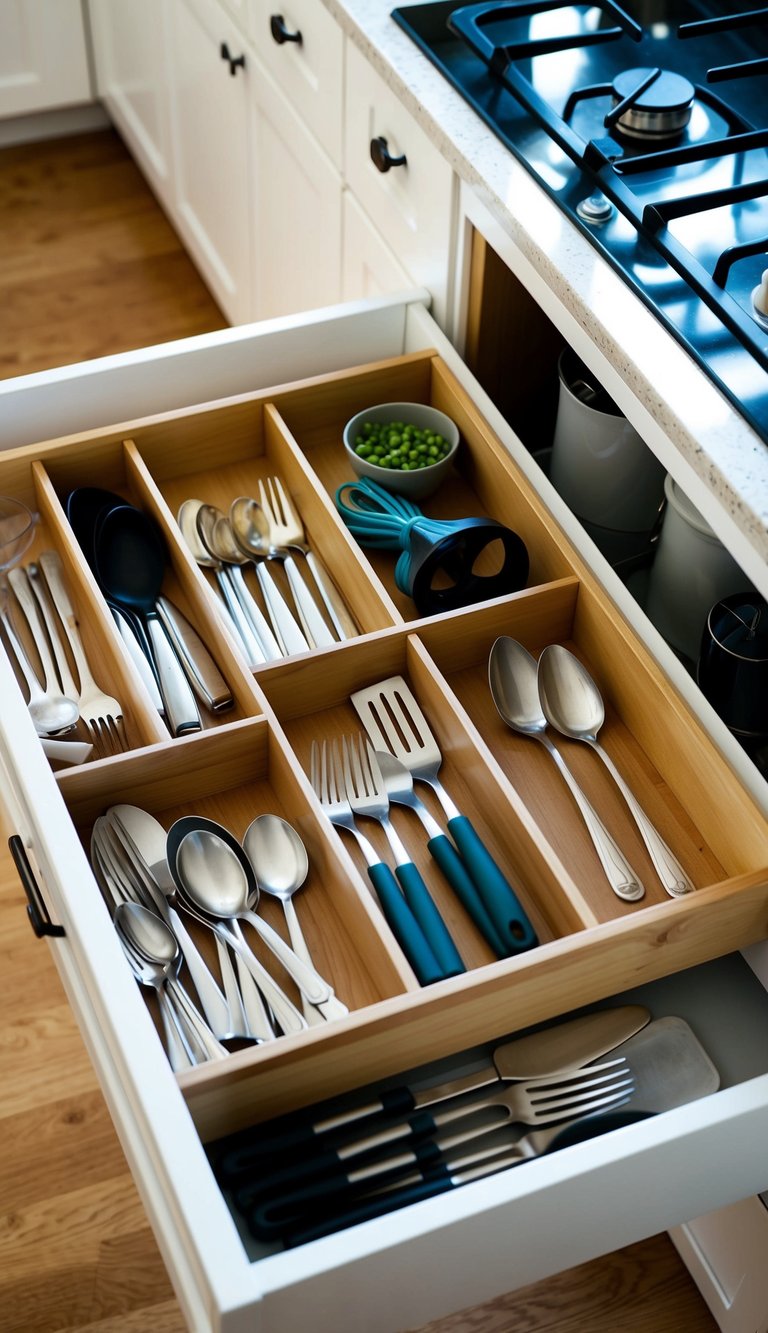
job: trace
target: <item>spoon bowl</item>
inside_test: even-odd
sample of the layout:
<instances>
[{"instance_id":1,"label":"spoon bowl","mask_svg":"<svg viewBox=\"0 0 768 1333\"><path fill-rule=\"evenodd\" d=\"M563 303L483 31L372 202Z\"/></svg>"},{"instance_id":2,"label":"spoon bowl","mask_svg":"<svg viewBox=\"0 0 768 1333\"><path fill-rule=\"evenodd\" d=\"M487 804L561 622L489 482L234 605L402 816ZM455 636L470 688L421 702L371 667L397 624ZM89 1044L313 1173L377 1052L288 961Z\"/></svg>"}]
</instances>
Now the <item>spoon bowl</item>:
<instances>
[{"instance_id":1,"label":"spoon bowl","mask_svg":"<svg viewBox=\"0 0 768 1333\"><path fill-rule=\"evenodd\" d=\"M594 681L577 657L561 645L549 645L542 653L538 670L538 686L543 712L548 722L565 736L593 744L597 743L597 736L606 719L603 700Z\"/></svg>"},{"instance_id":2,"label":"spoon bowl","mask_svg":"<svg viewBox=\"0 0 768 1333\"><path fill-rule=\"evenodd\" d=\"M285 820L275 814L264 814L255 818L245 832L243 846L261 889L285 903L290 902L291 897L305 883L309 866L308 856L302 839L293 827Z\"/></svg>"},{"instance_id":3,"label":"spoon bowl","mask_svg":"<svg viewBox=\"0 0 768 1333\"><path fill-rule=\"evenodd\" d=\"M509 637L503 636L496 640L492 648L489 661L489 685L496 708L506 725L520 734L543 738L548 722L542 708L537 681L537 664L535 659L520 643Z\"/></svg>"},{"instance_id":4,"label":"spoon bowl","mask_svg":"<svg viewBox=\"0 0 768 1333\"><path fill-rule=\"evenodd\" d=\"M250 497L242 496L233 501L230 507L229 518L233 535L243 551L254 557L268 557L273 549L271 542L271 533L269 520L258 502Z\"/></svg>"}]
</instances>

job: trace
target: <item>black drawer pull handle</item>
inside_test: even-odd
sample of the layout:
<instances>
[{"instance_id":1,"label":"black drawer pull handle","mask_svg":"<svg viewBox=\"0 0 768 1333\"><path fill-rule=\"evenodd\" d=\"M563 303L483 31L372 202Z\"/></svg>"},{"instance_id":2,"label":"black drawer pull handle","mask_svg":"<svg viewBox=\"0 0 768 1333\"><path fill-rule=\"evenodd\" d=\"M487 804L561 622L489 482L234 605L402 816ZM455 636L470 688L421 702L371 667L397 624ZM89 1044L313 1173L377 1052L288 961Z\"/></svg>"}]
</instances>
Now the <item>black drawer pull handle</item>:
<instances>
[{"instance_id":1,"label":"black drawer pull handle","mask_svg":"<svg viewBox=\"0 0 768 1333\"><path fill-rule=\"evenodd\" d=\"M270 26L271 34L275 42L281 45L287 42L295 42L301 44L303 39L301 31L289 32L285 25L284 16L278 14L270 16Z\"/></svg>"},{"instance_id":2,"label":"black drawer pull handle","mask_svg":"<svg viewBox=\"0 0 768 1333\"><path fill-rule=\"evenodd\" d=\"M41 893L28 859L22 840L19 835L13 834L7 842L28 900L27 913L35 935L39 938L45 936L63 937L66 933L63 927L51 921Z\"/></svg>"},{"instance_id":3,"label":"black drawer pull handle","mask_svg":"<svg viewBox=\"0 0 768 1333\"><path fill-rule=\"evenodd\" d=\"M245 68L245 55L242 54L237 57L233 57L230 53L227 42L222 42L220 48L220 55L222 59L228 61L230 69L230 75L234 77L237 73L238 68Z\"/></svg>"},{"instance_id":4,"label":"black drawer pull handle","mask_svg":"<svg viewBox=\"0 0 768 1333\"><path fill-rule=\"evenodd\" d=\"M406 165L407 159L405 153L395 158L389 152L387 140L382 135L372 139L370 145L370 153L372 161L380 172L385 173L393 167Z\"/></svg>"}]
</instances>

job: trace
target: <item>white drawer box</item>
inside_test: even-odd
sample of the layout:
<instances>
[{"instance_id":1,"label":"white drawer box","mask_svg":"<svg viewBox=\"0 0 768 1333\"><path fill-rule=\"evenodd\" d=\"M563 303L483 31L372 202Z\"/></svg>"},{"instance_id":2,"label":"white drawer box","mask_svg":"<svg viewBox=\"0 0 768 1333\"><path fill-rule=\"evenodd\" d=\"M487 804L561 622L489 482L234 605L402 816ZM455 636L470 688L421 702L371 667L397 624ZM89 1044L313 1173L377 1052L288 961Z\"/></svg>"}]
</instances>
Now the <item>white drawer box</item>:
<instances>
[{"instance_id":1,"label":"white drawer box","mask_svg":"<svg viewBox=\"0 0 768 1333\"><path fill-rule=\"evenodd\" d=\"M337 169L342 168L343 78L344 41L340 27L317 0L288 0L287 8L280 0L249 0L248 21L250 38L255 50L292 105L327 152Z\"/></svg>"},{"instance_id":2,"label":"white drawer box","mask_svg":"<svg viewBox=\"0 0 768 1333\"><path fill-rule=\"evenodd\" d=\"M452 295L449 288L456 202L452 169L384 81L355 46L347 43L345 122L345 178L349 187L412 280L425 286L433 295L433 314L440 325L445 328ZM385 170L388 160L397 161L402 157L406 160ZM380 166L372 161L372 145Z\"/></svg>"},{"instance_id":3,"label":"white drawer box","mask_svg":"<svg viewBox=\"0 0 768 1333\"><path fill-rule=\"evenodd\" d=\"M213 1077L205 1067L178 1078L170 1070L147 1010L128 972L70 813L96 809L101 795L96 768L57 781L48 769L4 658L0 657L0 751L22 808L31 854L51 916L67 933L51 945L191 1329L279 1333L305 1325L320 1333L391 1333L507 1291L768 1187L768 996L735 950L765 936L768 925L768 877L760 868L764 841L759 810L718 760L695 716L677 700L664 722L709 763L686 778L702 800L728 800L729 818L704 830L727 866L725 879L702 888L697 903L652 898L635 919L593 905L588 887L568 900L569 875L550 848L537 846L504 769L508 751L482 727L479 741L459 708L452 765L485 755L478 802L488 790L512 812L495 832L502 844L516 826L532 881L542 869L541 919L562 924L528 959L484 965L454 982L420 992L354 893L357 936L380 962L366 982L381 996L326 1032L283 1039L261 1064L246 1050ZM198 1126L253 1111L253 1118L353 1085L356 1077L389 1076L405 1065L423 1061L619 993L688 1019L720 1071L723 1090L690 1105L293 1251L259 1255L244 1243L208 1166ZM221 365L244 400L220 407L232 422L247 420L255 383L286 385L323 365L325 372L434 347L473 401L463 425L486 438L474 408L486 418L515 464L528 471L526 455L419 303L383 301L219 335L146 354L144 367L151 410L178 408L186 395L193 402ZM267 716L248 716L248 680L237 677L243 719L203 738L157 745L113 762L103 778L111 800L140 783L135 797L163 806L152 782L170 763L175 791L205 766L189 763L202 745L208 755L269 753L270 770L283 774L291 746L303 744L301 710L307 688L289 688L280 668L261 681ZM426 681L429 655L462 700L467 671L479 672L477 645L508 608L492 603L471 613L471 630L456 643L449 618L409 625L406 612L379 640L387 663L406 651ZM578 614L583 635L596 633L592 596L576 595L575 581L592 576L566 548L534 497L529 521L554 529L541 605L544 618ZM111 385L115 421L142 408L140 358L80 367L75 380L83 424L101 409L104 386ZM312 811L311 793L298 781L293 798L329 865L355 867ZM326 667L314 676L312 659L296 659L296 682L314 690L321 709L348 683ZM284 388L289 436L310 432L323 396L306 400ZM380 645L369 632L325 661L357 662L347 671L371 670ZM49 424L72 398L72 375L50 383L44 404ZM138 453L160 459L166 425L161 420L138 430ZM5 489L28 486L29 459L18 453L3 460ZM33 402L19 383L7 395L20 434ZM95 432L112 442L96 460L105 478L126 427ZM195 456L206 431L189 411L178 418ZM68 469L69 443L42 449L45 467ZM372 622L387 608L361 595L355 611ZM169 502L176 482L168 469L157 484ZM298 486L303 465L287 445ZM320 535L326 522L320 505L313 513ZM675 686L681 677L673 661L666 672ZM566 558L574 564L575 578L559 566ZM377 931L385 951L375 956Z\"/></svg>"}]
</instances>

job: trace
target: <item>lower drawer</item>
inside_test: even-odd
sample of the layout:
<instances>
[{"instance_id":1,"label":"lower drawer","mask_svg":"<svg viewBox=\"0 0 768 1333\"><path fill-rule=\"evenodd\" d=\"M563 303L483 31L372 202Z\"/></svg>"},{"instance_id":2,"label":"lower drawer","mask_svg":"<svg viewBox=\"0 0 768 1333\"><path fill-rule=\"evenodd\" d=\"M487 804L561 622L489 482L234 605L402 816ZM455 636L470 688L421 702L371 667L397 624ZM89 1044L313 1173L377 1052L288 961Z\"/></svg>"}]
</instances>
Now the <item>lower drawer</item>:
<instances>
[{"instance_id":1,"label":"lower drawer","mask_svg":"<svg viewBox=\"0 0 768 1333\"><path fill-rule=\"evenodd\" d=\"M106 432L8 455L5 480L35 477L49 533L68 549L56 491L92 464L161 516L174 553L176 582L205 629L215 633L209 591L174 540L172 517L189 473L224 492L237 474L251 486L262 469L279 465L306 509L311 533L340 584L354 571L348 590L361 633L357 639L268 666L249 678L229 646L222 645L239 706L229 721L182 740L159 739L138 696L133 752L52 777L8 667L0 654L0 753L13 785L13 813L51 915L66 930L52 948L190 1327L202 1330L368 1330L391 1333L501 1293L768 1187L768 996L737 950L765 937L768 924L768 855L762 816L680 696L615 609L512 462L514 440L493 433L476 407L482 396L454 358L449 370L413 348L440 338L423 313L389 354L400 362L330 377ZM421 1065L492 1045L505 1035L620 998L688 1021L720 1073L721 1090L694 1103L289 1252L265 1252L242 1234L209 1166L205 1145L216 1137ZM86 854L93 820L116 801L142 805L166 824L192 809L222 821L238 835L264 806L296 823L310 851L311 875L301 904L310 945L351 1011L344 1019L176 1076L170 1069L151 1013L127 968ZM422 703L443 751L445 782L515 878L541 944L518 958L497 960L459 912L454 919L468 972L422 989L376 908L361 860L324 819L308 779L311 742L356 726L349 693L394 674L407 677ZM468 610L418 620L393 585L391 559L361 557L336 526L330 495L339 481L338 434L359 393L406 375L410 396L432 393L459 416L467 460L453 500L487 510L502 502L531 545L533 576L529 588ZM605 738L696 884L695 894L671 902L643 865L648 894L640 905L621 904L605 889L567 794L532 743L505 730L488 699L487 664L490 646L503 633L537 651L548 642L566 643L597 672L610 703ZM567 752L599 808L643 858L635 833L574 744ZM98 597L81 574L80 603L99 621ZM218 440L218 471L206 458L209 438ZM118 660L102 624L92 634Z\"/></svg>"}]
</instances>

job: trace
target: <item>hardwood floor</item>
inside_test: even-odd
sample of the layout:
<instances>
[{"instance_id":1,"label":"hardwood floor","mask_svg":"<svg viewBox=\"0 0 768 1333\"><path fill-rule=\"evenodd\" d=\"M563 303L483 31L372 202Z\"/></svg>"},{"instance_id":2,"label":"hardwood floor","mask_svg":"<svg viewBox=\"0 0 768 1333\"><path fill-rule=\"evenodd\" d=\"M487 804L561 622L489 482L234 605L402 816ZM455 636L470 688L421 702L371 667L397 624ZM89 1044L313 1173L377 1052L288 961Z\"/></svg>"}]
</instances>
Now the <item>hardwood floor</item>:
<instances>
[{"instance_id":1,"label":"hardwood floor","mask_svg":"<svg viewBox=\"0 0 768 1333\"><path fill-rule=\"evenodd\" d=\"M226 327L226 322L118 136L108 131L54 141L6 148L0 152L0 379Z\"/></svg>"},{"instance_id":2,"label":"hardwood floor","mask_svg":"<svg viewBox=\"0 0 768 1333\"><path fill-rule=\"evenodd\" d=\"M26 917L23 893L7 851L0 850L0 1332L6 1333L179 1333L185 1326L45 942L34 939ZM0 378L223 327L224 320L118 139L110 132L0 151ZM647 1333L716 1333L715 1324L666 1236L660 1236L461 1314L430 1324L422 1333Z\"/></svg>"}]
</instances>

